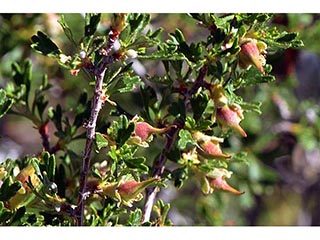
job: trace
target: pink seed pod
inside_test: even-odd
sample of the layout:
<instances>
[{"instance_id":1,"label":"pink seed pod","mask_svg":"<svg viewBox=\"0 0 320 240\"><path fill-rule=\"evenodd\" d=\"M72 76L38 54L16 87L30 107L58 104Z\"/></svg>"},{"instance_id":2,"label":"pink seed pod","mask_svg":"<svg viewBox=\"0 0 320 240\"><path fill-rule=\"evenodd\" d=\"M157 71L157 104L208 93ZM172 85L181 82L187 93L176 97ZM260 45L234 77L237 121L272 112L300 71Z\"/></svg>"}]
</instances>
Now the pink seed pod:
<instances>
[{"instance_id":1,"label":"pink seed pod","mask_svg":"<svg viewBox=\"0 0 320 240\"><path fill-rule=\"evenodd\" d=\"M251 65L253 65L263 74L265 74L263 67L265 64L266 60L264 56L262 55L264 54L267 47L268 46L264 43L260 41L259 42L255 39L249 38L245 38L240 41L240 45L241 49L239 55L239 63L240 67L244 69L248 69Z\"/></svg>"},{"instance_id":2,"label":"pink seed pod","mask_svg":"<svg viewBox=\"0 0 320 240\"><path fill-rule=\"evenodd\" d=\"M209 179L209 183L212 188L215 189L223 190L229 192L233 193L237 195L240 195L244 193L245 192L241 192L230 186L225 180L223 176L219 176L219 177L211 179Z\"/></svg>"},{"instance_id":3,"label":"pink seed pod","mask_svg":"<svg viewBox=\"0 0 320 240\"><path fill-rule=\"evenodd\" d=\"M224 141L224 139L213 136L209 136L199 131L196 131L192 133L193 138L196 142L198 144L199 154L204 157L207 158L230 158L231 156L222 152L221 148L220 143Z\"/></svg>"},{"instance_id":4,"label":"pink seed pod","mask_svg":"<svg viewBox=\"0 0 320 240\"><path fill-rule=\"evenodd\" d=\"M236 104L234 104L230 106L226 105L225 106L221 108L217 108L216 114L218 123L223 130L230 128L234 129L235 130L240 133L244 138L248 135L246 133L239 124L241 120L245 119L244 118L241 107Z\"/></svg>"}]
</instances>

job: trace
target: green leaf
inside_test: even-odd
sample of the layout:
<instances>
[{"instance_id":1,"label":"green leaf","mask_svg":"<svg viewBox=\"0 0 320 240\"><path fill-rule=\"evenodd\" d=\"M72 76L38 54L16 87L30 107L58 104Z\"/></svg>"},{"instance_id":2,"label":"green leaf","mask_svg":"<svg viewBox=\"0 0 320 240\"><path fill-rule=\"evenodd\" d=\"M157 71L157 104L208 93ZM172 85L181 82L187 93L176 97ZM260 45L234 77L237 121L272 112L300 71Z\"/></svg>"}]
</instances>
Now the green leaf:
<instances>
[{"instance_id":1,"label":"green leaf","mask_svg":"<svg viewBox=\"0 0 320 240\"><path fill-rule=\"evenodd\" d=\"M148 33L147 36L148 34L150 38L158 38L161 33L162 33L164 29L162 28L158 28L157 30L150 35Z\"/></svg>"},{"instance_id":2,"label":"green leaf","mask_svg":"<svg viewBox=\"0 0 320 240\"><path fill-rule=\"evenodd\" d=\"M249 165L248 156L247 152L240 152L236 154L232 156L232 158L228 161L232 162L234 162L245 163L243 164Z\"/></svg>"},{"instance_id":3,"label":"green leaf","mask_svg":"<svg viewBox=\"0 0 320 240\"><path fill-rule=\"evenodd\" d=\"M50 101L45 101L45 96L43 95L38 96L35 100L37 102L35 102L38 112L39 115L42 120L43 116L42 118L44 111L47 106L49 102Z\"/></svg>"},{"instance_id":4,"label":"green leaf","mask_svg":"<svg viewBox=\"0 0 320 240\"><path fill-rule=\"evenodd\" d=\"M14 196L21 187L23 185L19 182L14 182L13 184L9 183L11 182L10 178L6 178L2 184L0 191L0 201L7 201L13 196Z\"/></svg>"},{"instance_id":5,"label":"green leaf","mask_svg":"<svg viewBox=\"0 0 320 240\"><path fill-rule=\"evenodd\" d=\"M6 97L6 93L5 90L1 89L0 90L0 118L2 118L10 109L14 101L12 100L14 99L8 98Z\"/></svg>"},{"instance_id":6,"label":"green leaf","mask_svg":"<svg viewBox=\"0 0 320 240\"><path fill-rule=\"evenodd\" d=\"M191 99L191 104L193 111L194 116L193 116L196 121L197 121L200 119L204 112L207 106L209 99L208 95L207 94L199 93Z\"/></svg>"},{"instance_id":7,"label":"green leaf","mask_svg":"<svg viewBox=\"0 0 320 240\"><path fill-rule=\"evenodd\" d=\"M59 19L58 22L62 28L65 34L70 41L71 42L76 46L77 46L77 44L75 40L74 39L72 31L65 21L64 15L61 15L60 21Z\"/></svg>"},{"instance_id":8,"label":"green leaf","mask_svg":"<svg viewBox=\"0 0 320 240\"><path fill-rule=\"evenodd\" d=\"M31 46L34 50L44 55L51 57L58 58L61 53L61 51L55 43L44 33L38 30L37 35L32 35L31 39L33 43Z\"/></svg>"},{"instance_id":9,"label":"green leaf","mask_svg":"<svg viewBox=\"0 0 320 240\"><path fill-rule=\"evenodd\" d=\"M129 92L135 89L137 83L138 84L141 80L139 76L132 76L134 77L128 76L124 76L121 80L123 84L123 87L119 86L118 90L120 93Z\"/></svg>"},{"instance_id":10,"label":"green leaf","mask_svg":"<svg viewBox=\"0 0 320 240\"><path fill-rule=\"evenodd\" d=\"M47 166L47 175L49 180L52 181L53 181L55 174L56 166L56 162L55 155L52 154L49 158L49 162L48 162L49 164Z\"/></svg>"},{"instance_id":11,"label":"green leaf","mask_svg":"<svg viewBox=\"0 0 320 240\"><path fill-rule=\"evenodd\" d=\"M195 145L195 142L193 138L192 137L191 133L189 131L182 129L179 131L179 133L178 148L182 150L186 148L187 144L190 144Z\"/></svg>"},{"instance_id":12,"label":"green leaf","mask_svg":"<svg viewBox=\"0 0 320 240\"><path fill-rule=\"evenodd\" d=\"M10 225L12 226L16 226L21 224L21 220L23 216L24 216L26 212L26 208L24 207L20 207L15 213L12 218L11 223Z\"/></svg>"},{"instance_id":13,"label":"green leaf","mask_svg":"<svg viewBox=\"0 0 320 240\"><path fill-rule=\"evenodd\" d=\"M42 180L43 180L43 177L39 166L39 162L37 158L32 158L31 161L31 163L34 169L37 176Z\"/></svg>"},{"instance_id":14,"label":"green leaf","mask_svg":"<svg viewBox=\"0 0 320 240\"><path fill-rule=\"evenodd\" d=\"M96 132L95 138L95 142L98 150L102 150L101 149L108 146L108 140L105 138L104 138L103 134L102 134L98 132Z\"/></svg>"},{"instance_id":15,"label":"green leaf","mask_svg":"<svg viewBox=\"0 0 320 240\"><path fill-rule=\"evenodd\" d=\"M134 210L136 211L131 212L128 218L127 222L127 226L139 226L140 224L141 219L142 217L142 213L141 209L137 208L137 209Z\"/></svg>"},{"instance_id":16,"label":"green leaf","mask_svg":"<svg viewBox=\"0 0 320 240\"><path fill-rule=\"evenodd\" d=\"M118 131L118 133L116 141L119 147L120 147L129 139L133 132L135 128L135 123L131 122L130 122L128 126L124 128L120 128Z\"/></svg>"},{"instance_id":17,"label":"green leaf","mask_svg":"<svg viewBox=\"0 0 320 240\"><path fill-rule=\"evenodd\" d=\"M148 172L149 168L144 164L142 163L144 163L146 159L142 157L137 157L139 158L125 159L126 165L130 168L137 169L143 172Z\"/></svg>"},{"instance_id":18,"label":"green leaf","mask_svg":"<svg viewBox=\"0 0 320 240\"><path fill-rule=\"evenodd\" d=\"M88 37L94 35L97 29L97 27L99 23L101 18L101 14L99 14L89 13L85 15L85 23L86 21L85 30L85 36Z\"/></svg>"},{"instance_id":19,"label":"green leaf","mask_svg":"<svg viewBox=\"0 0 320 240\"><path fill-rule=\"evenodd\" d=\"M295 39L298 35L299 34L295 32L291 33L284 32L275 40L278 42L289 42Z\"/></svg>"},{"instance_id":20,"label":"green leaf","mask_svg":"<svg viewBox=\"0 0 320 240\"><path fill-rule=\"evenodd\" d=\"M186 58L184 54L180 53L176 53L170 52L167 50L160 50L153 53L149 55L138 55L137 59L159 60L185 60Z\"/></svg>"},{"instance_id":21,"label":"green leaf","mask_svg":"<svg viewBox=\"0 0 320 240\"><path fill-rule=\"evenodd\" d=\"M182 187L184 180L186 180L188 177L188 168L184 167L180 168L178 168L174 170L171 174L172 177L174 181L174 186L178 188Z\"/></svg>"},{"instance_id":22,"label":"green leaf","mask_svg":"<svg viewBox=\"0 0 320 240\"><path fill-rule=\"evenodd\" d=\"M133 39L135 39L138 33L142 32L150 21L151 17L151 15L149 14L132 14L133 18L129 20L129 22L131 29L131 34Z\"/></svg>"}]
</instances>

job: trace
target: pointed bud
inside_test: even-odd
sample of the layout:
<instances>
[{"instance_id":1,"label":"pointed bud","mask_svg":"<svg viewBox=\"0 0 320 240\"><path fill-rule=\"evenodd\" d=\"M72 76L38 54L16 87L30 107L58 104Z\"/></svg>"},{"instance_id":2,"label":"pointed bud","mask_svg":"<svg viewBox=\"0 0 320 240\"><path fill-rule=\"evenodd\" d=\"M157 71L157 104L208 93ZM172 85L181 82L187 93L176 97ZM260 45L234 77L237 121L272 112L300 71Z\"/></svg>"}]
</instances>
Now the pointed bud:
<instances>
[{"instance_id":1,"label":"pointed bud","mask_svg":"<svg viewBox=\"0 0 320 240\"><path fill-rule=\"evenodd\" d=\"M152 134L161 134L166 132L172 128L176 127L177 126L173 125L163 128L157 128L153 127L149 124L145 122L138 121L136 124L134 132L132 135L131 140L134 143L139 145L143 147L147 147L149 146L147 142L151 142L153 138ZM138 120L137 119L136 116L133 120L134 121Z\"/></svg>"},{"instance_id":2,"label":"pointed bud","mask_svg":"<svg viewBox=\"0 0 320 240\"><path fill-rule=\"evenodd\" d=\"M236 104L234 104L230 106L226 105L225 106L221 108L217 108L217 110L216 114L218 123L222 129L223 130L227 130L225 129L231 128L239 132L243 137L247 136L246 132L243 130L239 124L241 120L245 119L244 118L241 107Z\"/></svg>"},{"instance_id":3,"label":"pointed bud","mask_svg":"<svg viewBox=\"0 0 320 240\"><path fill-rule=\"evenodd\" d=\"M151 178L149 179L141 182L137 182L134 180L130 180L125 182L118 187L118 191L120 195L123 200L128 202L129 201L132 199L136 199L137 196L141 194L142 191L144 191L144 189L148 187L154 183L160 180L159 178Z\"/></svg>"},{"instance_id":4,"label":"pointed bud","mask_svg":"<svg viewBox=\"0 0 320 240\"><path fill-rule=\"evenodd\" d=\"M210 181L210 186L214 189L218 189L226 191L239 195L244 194L244 192L241 192L232 187L227 183L223 177L219 177L217 178L208 180Z\"/></svg>"},{"instance_id":5,"label":"pointed bud","mask_svg":"<svg viewBox=\"0 0 320 240\"><path fill-rule=\"evenodd\" d=\"M133 202L135 201L139 201L143 198L142 191L156 182L160 180L159 178L150 178L150 179L140 182L133 180L124 181L124 182L120 181L119 183L103 183L98 186L98 189L101 189L102 193L102 195L108 196L112 198L114 198L120 202L118 203L122 203L130 207L131 207Z\"/></svg>"},{"instance_id":6,"label":"pointed bud","mask_svg":"<svg viewBox=\"0 0 320 240\"><path fill-rule=\"evenodd\" d=\"M211 142L207 142L200 144L201 150L200 154L203 154L204 157L209 157L207 156L215 157L220 158L218 157L225 158L230 158L231 156L222 152L219 142L209 141Z\"/></svg>"},{"instance_id":7,"label":"pointed bud","mask_svg":"<svg viewBox=\"0 0 320 240\"><path fill-rule=\"evenodd\" d=\"M253 65L263 74L265 73L263 67L265 64L266 60L264 56L261 54L264 54L267 47L267 46L264 42L251 38L244 38L240 40L240 46L241 48L239 56L239 63L240 67L244 69L248 69L251 65Z\"/></svg>"},{"instance_id":8,"label":"pointed bud","mask_svg":"<svg viewBox=\"0 0 320 240\"><path fill-rule=\"evenodd\" d=\"M224 141L224 139L212 136L209 136L202 133L202 132L197 131L193 133L192 134L192 135L194 139L197 143L199 147L199 154L204 157L207 158L213 158L211 157L217 158L221 157L222 158L230 158L231 156L226 154L222 152L220 145L220 143Z\"/></svg>"},{"instance_id":9,"label":"pointed bud","mask_svg":"<svg viewBox=\"0 0 320 240\"><path fill-rule=\"evenodd\" d=\"M237 190L230 186L225 180L225 178L230 178L232 173L232 172L225 170L227 169L219 168L215 168L213 171L207 174L207 178L209 182L210 186L213 190L217 189L226 191L239 195L244 193Z\"/></svg>"},{"instance_id":10,"label":"pointed bud","mask_svg":"<svg viewBox=\"0 0 320 240\"><path fill-rule=\"evenodd\" d=\"M131 49L128 49L124 54L125 56L132 59L137 58L138 54L135 50Z\"/></svg>"}]
</instances>

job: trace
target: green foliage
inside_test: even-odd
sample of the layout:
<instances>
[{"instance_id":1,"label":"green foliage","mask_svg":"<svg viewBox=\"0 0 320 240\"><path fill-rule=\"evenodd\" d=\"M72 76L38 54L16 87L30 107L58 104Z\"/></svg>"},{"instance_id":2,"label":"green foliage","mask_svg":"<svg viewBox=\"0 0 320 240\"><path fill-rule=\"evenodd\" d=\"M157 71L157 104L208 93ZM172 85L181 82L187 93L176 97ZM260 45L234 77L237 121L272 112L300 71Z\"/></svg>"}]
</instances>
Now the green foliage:
<instances>
[{"instance_id":1,"label":"green foliage","mask_svg":"<svg viewBox=\"0 0 320 240\"><path fill-rule=\"evenodd\" d=\"M44 33L38 30L37 35L32 36L31 41L32 39L33 44L31 46L34 50L44 55L46 55L49 57L58 58L61 53L61 51L55 43Z\"/></svg>"},{"instance_id":2,"label":"green foliage","mask_svg":"<svg viewBox=\"0 0 320 240\"><path fill-rule=\"evenodd\" d=\"M0 89L0 118L4 116L8 111L11 107L13 103L13 99L7 98L6 93L6 91L2 89Z\"/></svg>"},{"instance_id":3,"label":"green foliage","mask_svg":"<svg viewBox=\"0 0 320 240\"><path fill-rule=\"evenodd\" d=\"M167 34L161 26L151 28L153 16L149 14L117 14L109 15L88 13L84 16L82 24L67 23L65 16L61 15L58 21L66 38L72 45L72 49L58 37L38 31L36 35L31 36L31 47L35 52L55 60L61 68L52 76L50 70L40 78L37 72L34 78L32 66L38 66L29 60L12 63L11 79L0 92L0 117L11 113L31 121L41 137L42 145L34 156L2 162L0 168L1 184L0 193L0 225L90 225L133 226L150 225L169 226L173 224L168 218L171 204L159 199L153 208L157 218L144 219L144 208L136 202L151 196L140 192L147 187L152 191L164 190L171 183L185 197L183 190L191 185L194 193L212 194L207 199L214 198L218 203L220 195L219 190L224 190L239 194L226 183L233 173L230 184L240 188L245 185L246 172L251 166L250 156L242 148L242 141L237 131L243 136L248 136L239 123L251 113L263 113L259 99L244 100L241 94L251 87L272 83L275 79L270 63L264 64L265 58L284 49L303 46L302 41L298 39L298 34L281 30L269 23L272 18L272 14L191 14L185 17L191 18L192 27L201 31L201 40L190 39L185 29L176 28ZM257 49L254 53L243 50L243 44L251 41ZM298 138L310 148L316 147L304 140L312 135L312 131ZM62 92L58 98L53 97L56 89ZM52 80L56 76L61 77L61 82ZM63 98L68 95L72 99L71 103ZM263 177L251 180L264 182ZM267 48L267 54L261 50L261 46ZM108 27L105 23L105 19L111 20ZM240 58L247 61L245 65L241 64ZM119 48L113 47L118 40Z\"/></svg>"}]
</instances>

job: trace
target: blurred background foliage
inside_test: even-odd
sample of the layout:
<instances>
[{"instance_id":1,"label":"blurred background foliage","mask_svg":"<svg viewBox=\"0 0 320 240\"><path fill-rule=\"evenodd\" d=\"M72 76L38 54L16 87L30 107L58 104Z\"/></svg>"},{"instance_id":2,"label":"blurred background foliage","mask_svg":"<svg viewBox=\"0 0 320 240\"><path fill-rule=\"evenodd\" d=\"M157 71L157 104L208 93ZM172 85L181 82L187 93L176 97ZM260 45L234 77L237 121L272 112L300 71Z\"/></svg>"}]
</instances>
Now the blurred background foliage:
<instances>
[{"instance_id":1,"label":"blurred background foliage","mask_svg":"<svg viewBox=\"0 0 320 240\"><path fill-rule=\"evenodd\" d=\"M277 14L273 17L272 24L276 24L280 29L299 32L299 37L306 45L301 49L288 49L276 55L271 53L267 60L273 67L273 74L277 76L274 82L245 88L240 94L245 100L262 102L262 115L253 112L245 114L242 125L248 134L246 140L231 136L226 143L231 152L247 151L247 165L234 163L231 167L235 177L231 179L230 185L236 185L246 193L238 197L221 191L205 197L192 178L186 180L183 187L179 190L170 185L160 193L159 197L165 202L172 202L169 217L175 225L320 225L320 152L319 148L320 126L319 110L320 88L320 43L320 23L318 14ZM85 74L75 78L53 61L32 51L30 47L30 37L40 30L47 33L65 53L73 53L76 49L65 36L58 22L59 14L0 14L0 86L4 87L11 74L11 64L15 61L22 63L25 58L30 58L33 64L33 81L40 81L45 72L53 88L47 93L51 107L59 103L71 109L76 108L78 98L83 88L88 87L89 81ZM41 139L29 120L8 115L0 120L0 162L9 157L14 159L20 156L35 154L41 150ZM186 40L196 42L206 35L205 29L197 27L193 19L184 14L153 14L149 28L156 29L161 26L166 33L174 32L177 27L184 32ZM79 40L83 30L84 15L78 14L64 14L66 21L74 33L74 39ZM125 109L139 109L139 103L132 94L123 94L118 100ZM160 65L146 63L135 66L142 73L161 73L162 69ZM76 141L71 146L75 152L81 153L84 143ZM109 24L109 17L105 17L101 25L100 31L104 31ZM55 141L53 135L50 140Z\"/></svg>"}]
</instances>

